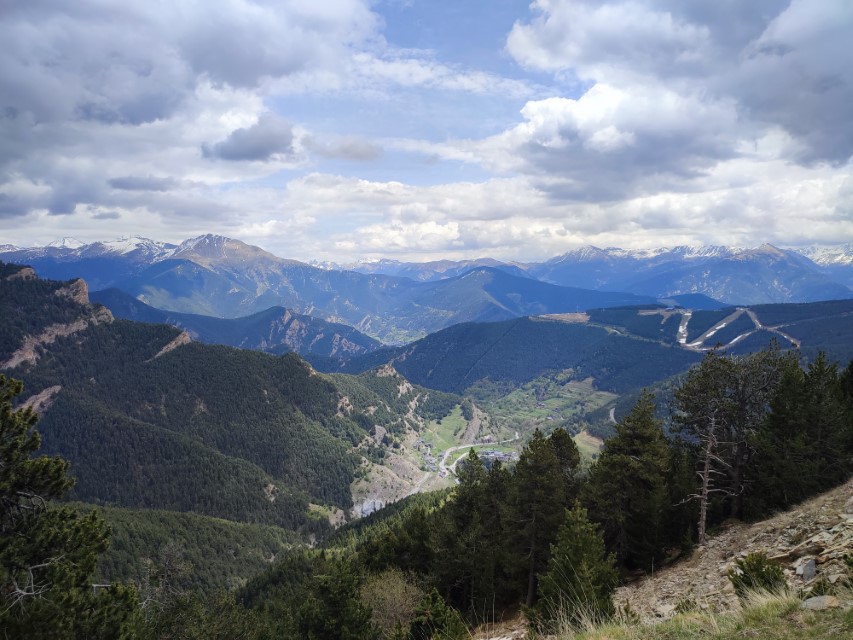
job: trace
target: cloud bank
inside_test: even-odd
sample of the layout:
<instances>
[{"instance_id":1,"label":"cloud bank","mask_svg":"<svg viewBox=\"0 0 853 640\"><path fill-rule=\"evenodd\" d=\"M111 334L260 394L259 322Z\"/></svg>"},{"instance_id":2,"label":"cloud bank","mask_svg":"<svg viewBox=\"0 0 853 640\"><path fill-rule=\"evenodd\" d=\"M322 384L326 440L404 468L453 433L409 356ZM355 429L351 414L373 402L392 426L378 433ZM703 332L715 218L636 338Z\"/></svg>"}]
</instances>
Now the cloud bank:
<instances>
[{"instance_id":1,"label":"cloud bank","mask_svg":"<svg viewBox=\"0 0 853 640\"><path fill-rule=\"evenodd\" d=\"M544 258L585 243L634 247L676 244L836 243L853 241L853 120L848 116L853 99L853 6L845 0L802 0L695 3L676 0L537 0L506 22L468 5L455 9L506 37L499 42L475 38L423 48L429 37L402 13L365 0L293 1L216 0L209 3L113 3L43 1L5 4L0 11L0 221L0 243L37 244L68 233L89 240L141 233L172 241L207 231L233 235L293 258L348 259L371 256ZM484 47L466 59L489 57L489 71L458 62L464 48Z\"/></svg>"}]
</instances>

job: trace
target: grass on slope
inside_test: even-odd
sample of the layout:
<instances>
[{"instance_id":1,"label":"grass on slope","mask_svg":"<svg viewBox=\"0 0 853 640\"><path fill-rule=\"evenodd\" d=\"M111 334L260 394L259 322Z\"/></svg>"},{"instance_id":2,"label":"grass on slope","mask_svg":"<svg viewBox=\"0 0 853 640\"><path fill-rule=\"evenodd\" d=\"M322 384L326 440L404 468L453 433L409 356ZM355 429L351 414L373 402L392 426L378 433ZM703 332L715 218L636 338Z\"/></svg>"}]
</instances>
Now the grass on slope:
<instances>
[{"instance_id":1,"label":"grass on slope","mask_svg":"<svg viewBox=\"0 0 853 640\"><path fill-rule=\"evenodd\" d=\"M853 609L838 608L821 611L808 611L801 608L801 599L791 594L775 595L765 594L752 594L742 612L727 614L715 614L693 611L682 613L664 622L643 624L627 623L606 625L577 632L567 629L552 638L559 640L728 640L736 638L747 638L755 640L790 640L847 639L853 638ZM850 593L838 598L843 602L851 597Z\"/></svg>"},{"instance_id":2,"label":"grass on slope","mask_svg":"<svg viewBox=\"0 0 853 640\"><path fill-rule=\"evenodd\" d=\"M595 390L591 380L577 381L572 380L571 372L564 372L549 376L542 376L525 384L505 395L486 400L483 404L487 411L497 419L499 425L503 427L510 433L517 431L524 433L538 428L546 434L561 426L565 428L571 433L577 433L583 429L583 420L587 414L603 406L615 398L616 394Z\"/></svg>"},{"instance_id":3,"label":"grass on slope","mask_svg":"<svg viewBox=\"0 0 853 640\"><path fill-rule=\"evenodd\" d=\"M462 415L461 410L461 406L457 405L450 414L438 421L432 420L421 434L424 441L432 446L433 452L442 452L451 447L461 444L461 439L465 432L467 422Z\"/></svg>"}]
</instances>

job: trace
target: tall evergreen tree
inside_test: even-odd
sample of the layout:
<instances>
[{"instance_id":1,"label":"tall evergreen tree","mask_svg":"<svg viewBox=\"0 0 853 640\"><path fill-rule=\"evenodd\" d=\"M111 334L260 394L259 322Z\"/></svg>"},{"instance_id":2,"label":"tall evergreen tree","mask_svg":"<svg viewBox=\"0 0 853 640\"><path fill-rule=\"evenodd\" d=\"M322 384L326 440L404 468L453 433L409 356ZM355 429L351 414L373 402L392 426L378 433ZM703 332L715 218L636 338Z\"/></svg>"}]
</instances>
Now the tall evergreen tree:
<instances>
[{"instance_id":1,"label":"tall evergreen tree","mask_svg":"<svg viewBox=\"0 0 853 640\"><path fill-rule=\"evenodd\" d=\"M794 362L786 369L777 390L770 402L768 415L754 438L755 462L750 471L755 485L748 498L754 516L762 515L769 510L788 507L810 496L844 481L851 471L852 439L853 420L847 406L844 388L846 374L838 372L837 365L828 362L824 353L820 352L805 372Z\"/></svg>"},{"instance_id":2,"label":"tall evergreen tree","mask_svg":"<svg viewBox=\"0 0 853 640\"><path fill-rule=\"evenodd\" d=\"M513 480L512 513L513 525L518 533L513 544L515 558L519 558L519 573L525 577L527 585L525 599L526 606L533 606L536 597L537 576L545 570L549 553L549 546L553 541L562 518L562 514L565 504L565 484L559 461L553 448L538 429L520 455Z\"/></svg>"},{"instance_id":3,"label":"tall evergreen tree","mask_svg":"<svg viewBox=\"0 0 853 640\"><path fill-rule=\"evenodd\" d=\"M616 425L616 434L606 442L604 448L592 469L584 493L592 519L601 523L608 548L615 552L617 559L628 567L649 568L662 551L662 529L668 504L665 481L668 468L668 449L661 421L655 418L654 394L644 390L630 413Z\"/></svg>"},{"instance_id":4,"label":"tall evergreen tree","mask_svg":"<svg viewBox=\"0 0 853 640\"><path fill-rule=\"evenodd\" d=\"M579 503L575 503L574 509L566 509L563 523L559 530L556 541L551 547L551 555L546 572L540 579L541 597L533 613L533 621L542 631L556 631L550 627L554 621L564 619L574 625L584 622L600 622L613 614L612 593L618 585L618 573L616 569L614 555L606 553L604 542L597 526L589 521L587 512Z\"/></svg>"},{"instance_id":5,"label":"tall evergreen tree","mask_svg":"<svg viewBox=\"0 0 853 640\"><path fill-rule=\"evenodd\" d=\"M22 383L0 375L0 626L8 637L25 638L130 638L139 606L132 590L117 586L93 588L91 577L96 567L97 557L108 546L108 529L95 512L83 518L69 508L52 506L49 501L62 496L74 482L67 476L68 462L59 458L43 456L33 457L41 443L35 427L37 416L30 408L13 408L12 402L22 391Z\"/></svg>"},{"instance_id":6,"label":"tall evergreen tree","mask_svg":"<svg viewBox=\"0 0 853 640\"><path fill-rule=\"evenodd\" d=\"M561 474L563 478L565 498L569 503L574 502L578 495L579 485L578 475L581 459L580 453L574 440L564 428L558 428L549 436L548 441L554 451L558 461Z\"/></svg>"},{"instance_id":7,"label":"tall evergreen tree","mask_svg":"<svg viewBox=\"0 0 853 640\"><path fill-rule=\"evenodd\" d=\"M472 447L463 464L458 467L458 484L452 498L441 512L435 527L433 538L435 564L433 569L437 582L442 588L447 599L461 609L475 608L479 595L487 585L481 584L478 579L481 573L480 556L484 550L483 545L484 534L482 511L485 494L484 487L487 475L484 465Z\"/></svg>"},{"instance_id":8,"label":"tall evergreen tree","mask_svg":"<svg viewBox=\"0 0 853 640\"><path fill-rule=\"evenodd\" d=\"M760 516L776 508L786 508L819 491L817 450L815 444L811 439L803 408L806 401L805 374L797 362L792 362L784 371L776 391L770 400L768 414L760 427L751 439L751 444L755 451L754 461L749 470L751 489L746 501L748 515Z\"/></svg>"},{"instance_id":9,"label":"tall evergreen tree","mask_svg":"<svg viewBox=\"0 0 853 640\"><path fill-rule=\"evenodd\" d=\"M822 350L806 370L804 383L805 403L803 410L809 435L816 448L817 456L817 473L821 489L832 487L846 480L851 471L850 433L853 428L845 406L845 397L842 385L843 381L836 364L828 361Z\"/></svg>"}]
</instances>

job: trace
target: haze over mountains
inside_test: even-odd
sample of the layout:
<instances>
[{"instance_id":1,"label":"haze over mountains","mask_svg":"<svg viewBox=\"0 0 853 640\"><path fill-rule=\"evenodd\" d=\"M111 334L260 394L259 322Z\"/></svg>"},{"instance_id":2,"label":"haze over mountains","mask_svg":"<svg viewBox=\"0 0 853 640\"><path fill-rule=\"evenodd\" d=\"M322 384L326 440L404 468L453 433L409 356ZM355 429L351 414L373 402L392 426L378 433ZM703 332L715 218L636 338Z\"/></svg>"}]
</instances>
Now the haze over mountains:
<instances>
[{"instance_id":1,"label":"haze over mountains","mask_svg":"<svg viewBox=\"0 0 853 640\"><path fill-rule=\"evenodd\" d=\"M0 260L33 265L43 277L62 279L82 276L94 291L114 287L155 308L179 313L231 318L250 316L276 307L338 323L347 324L372 337L390 343L406 342L461 322L505 320L522 316L580 311L591 308L641 304L688 294L701 294L726 304L805 302L853 297L853 246L781 249L767 244L752 250L719 246L642 250L579 248L542 263L509 263L491 259L418 263L389 261L320 267L280 257L234 239L207 234L176 245L139 238L84 244L69 238L38 248L3 247Z\"/></svg>"}]
</instances>

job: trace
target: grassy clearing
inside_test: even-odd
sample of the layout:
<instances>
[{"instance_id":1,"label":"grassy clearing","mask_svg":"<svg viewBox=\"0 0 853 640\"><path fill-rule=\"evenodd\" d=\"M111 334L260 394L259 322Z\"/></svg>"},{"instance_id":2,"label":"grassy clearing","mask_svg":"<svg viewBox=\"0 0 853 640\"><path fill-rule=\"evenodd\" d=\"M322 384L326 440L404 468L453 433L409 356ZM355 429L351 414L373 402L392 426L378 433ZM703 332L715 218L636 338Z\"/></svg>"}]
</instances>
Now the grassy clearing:
<instances>
[{"instance_id":1,"label":"grassy clearing","mask_svg":"<svg viewBox=\"0 0 853 640\"><path fill-rule=\"evenodd\" d=\"M583 426L583 418L589 413L603 406L618 396L614 394L595 390L590 380L580 381L572 381L570 371L555 375L540 377L502 396L491 398L485 403L485 408L505 431L525 433L538 428L546 434L561 426L575 432Z\"/></svg>"},{"instance_id":2,"label":"grassy clearing","mask_svg":"<svg viewBox=\"0 0 853 640\"><path fill-rule=\"evenodd\" d=\"M614 394L596 391L589 382L574 382L562 383L557 380L545 378L540 378L522 386L495 402L492 408L495 415L506 420L518 419L541 423L567 419L599 408L615 397Z\"/></svg>"},{"instance_id":3,"label":"grassy clearing","mask_svg":"<svg viewBox=\"0 0 853 640\"><path fill-rule=\"evenodd\" d=\"M432 446L433 453L436 454L450 447L459 445L464 434L467 424L466 420L462 417L461 408L458 404L447 417L446 415L441 421L431 421L420 434L424 441Z\"/></svg>"},{"instance_id":4,"label":"grassy clearing","mask_svg":"<svg viewBox=\"0 0 853 640\"><path fill-rule=\"evenodd\" d=\"M603 440L592 435L586 431L582 431L573 438L580 452L583 460L592 460L598 455L603 444Z\"/></svg>"},{"instance_id":5,"label":"grassy clearing","mask_svg":"<svg viewBox=\"0 0 853 640\"><path fill-rule=\"evenodd\" d=\"M558 640L726 640L738 638L747 638L755 640L853 640L853 609L836 608L823 611L808 611L801 608L801 600L793 594L774 595L766 594L751 594L742 612L729 614L712 614L693 611L680 614L666 621L653 624L639 624L627 622L607 625L576 631L567 628L551 638ZM853 597L850 593L839 598L842 602Z\"/></svg>"}]
</instances>

